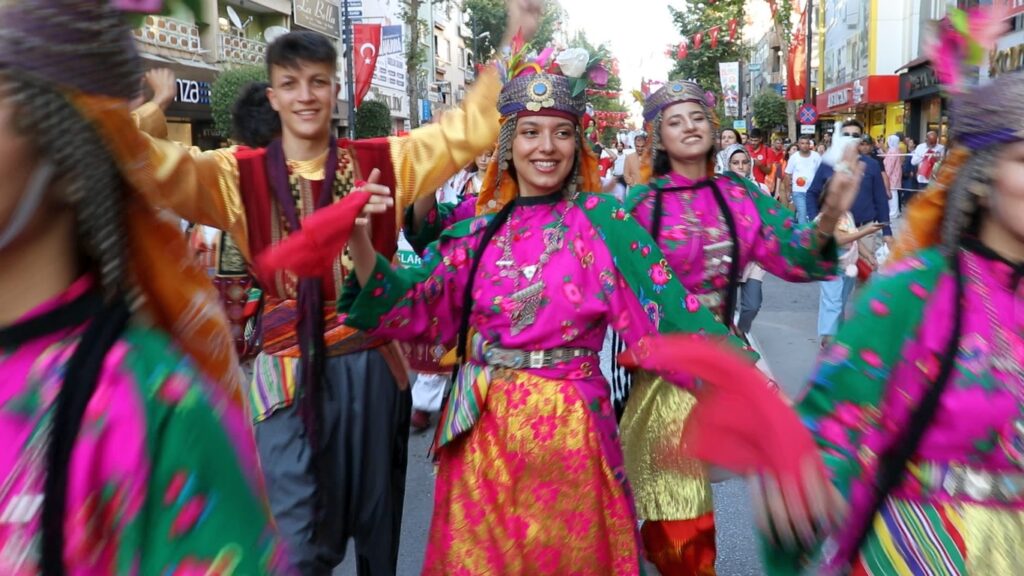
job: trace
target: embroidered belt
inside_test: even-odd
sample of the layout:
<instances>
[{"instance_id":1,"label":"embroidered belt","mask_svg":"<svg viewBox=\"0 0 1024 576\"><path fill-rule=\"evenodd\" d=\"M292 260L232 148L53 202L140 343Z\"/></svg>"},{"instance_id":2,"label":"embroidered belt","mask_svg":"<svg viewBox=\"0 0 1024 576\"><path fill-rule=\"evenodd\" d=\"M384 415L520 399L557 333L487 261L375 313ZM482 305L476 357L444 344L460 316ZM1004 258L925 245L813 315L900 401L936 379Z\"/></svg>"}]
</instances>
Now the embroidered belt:
<instances>
[{"instance_id":1,"label":"embroidered belt","mask_svg":"<svg viewBox=\"0 0 1024 576\"><path fill-rule=\"evenodd\" d=\"M696 295L697 300L699 301L701 305L712 310L716 309L724 303L721 295L718 291L709 293Z\"/></svg>"},{"instance_id":2,"label":"embroidered belt","mask_svg":"<svg viewBox=\"0 0 1024 576\"><path fill-rule=\"evenodd\" d=\"M1024 473L1016 472L997 472L974 469L962 466L950 466L942 471L940 483L931 486L954 498L964 497L977 501L993 501L1004 503L1021 502L1024 498Z\"/></svg>"},{"instance_id":3,"label":"embroidered belt","mask_svg":"<svg viewBox=\"0 0 1024 576\"><path fill-rule=\"evenodd\" d=\"M477 334L472 337L470 355L472 361L462 364L451 386L448 400L443 409L435 438L435 448L443 447L457 437L467 432L474 426L481 416L495 368L518 369L537 369L550 367L583 357L597 358L597 353L587 348L559 348L537 351L526 351L500 348L489 344Z\"/></svg>"},{"instance_id":4,"label":"embroidered belt","mask_svg":"<svg viewBox=\"0 0 1024 576\"><path fill-rule=\"evenodd\" d=\"M513 369L543 369L570 362L575 359L583 357L597 358L597 353L587 348L557 348L545 350L529 351L502 348L494 346L486 345L483 348L482 360L489 366Z\"/></svg>"}]
</instances>

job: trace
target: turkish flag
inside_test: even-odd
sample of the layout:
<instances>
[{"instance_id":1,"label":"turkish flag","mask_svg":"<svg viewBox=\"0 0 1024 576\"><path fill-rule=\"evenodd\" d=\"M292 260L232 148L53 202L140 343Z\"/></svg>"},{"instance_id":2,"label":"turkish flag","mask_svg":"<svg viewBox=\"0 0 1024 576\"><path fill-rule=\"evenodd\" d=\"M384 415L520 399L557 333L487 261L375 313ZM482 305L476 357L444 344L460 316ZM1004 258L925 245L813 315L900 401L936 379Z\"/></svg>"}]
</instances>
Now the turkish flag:
<instances>
[{"instance_id":1,"label":"turkish flag","mask_svg":"<svg viewBox=\"0 0 1024 576\"><path fill-rule=\"evenodd\" d=\"M355 81L355 106L358 107L370 87L377 60L381 42L382 25L378 24L355 24L353 38Z\"/></svg>"},{"instance_id":2,"label":"turkish flag","mask_svg":"<svg viewBox=\"0 0 1024 576\"><path fill-rule=\"evenodd\" d=\"M695 34L693 42L693 46L695 50L699 50L701 46L703 38L703 32L699 32Z\"/></svg>"},{"instance_id":3,"label":"turkish flag","mask_svg":"<svg viewBox=\"0 0 1024 576\"><path fill-rule=\"evenodd\" d=\"M711 46L713 48L717 48L718 42L718 38L720 30L719 26L714 27L709 30Z\"/></svg>"},{"instance_id":4,"label":"turkish flag","mask_svg":"<svg viewBox=\"0 0 1024 576\"><path fill-rule=\"evenodd\" d=\"M729 40L734 41L737 33L738 27L738 23L737 19L731 19L728 21L729 33Z\"/></svg>"},{"instance_id":5,"label":"turkish flag","mask_svg":"<svg viewBox=\"0 0 1024 576\"><path fill-rule=\"evenodd\" d=\"M801 15L801 19L798 29L794 34L787 58L787 90L786 99L791 100L802 100L806 92L807 39L807 13L805 8Z\"/></svg>"},{"instance_id":6,"label":"turkish flag","mask_svg":"<svg viewBox=\"0 0 1024 576\"><path fill-rule=\"evenodd\" d=\"M688 54L687 47L685 42L678 44L677 57L677 59L682 60L686 58Z\"/></svg>"}]
</instances>

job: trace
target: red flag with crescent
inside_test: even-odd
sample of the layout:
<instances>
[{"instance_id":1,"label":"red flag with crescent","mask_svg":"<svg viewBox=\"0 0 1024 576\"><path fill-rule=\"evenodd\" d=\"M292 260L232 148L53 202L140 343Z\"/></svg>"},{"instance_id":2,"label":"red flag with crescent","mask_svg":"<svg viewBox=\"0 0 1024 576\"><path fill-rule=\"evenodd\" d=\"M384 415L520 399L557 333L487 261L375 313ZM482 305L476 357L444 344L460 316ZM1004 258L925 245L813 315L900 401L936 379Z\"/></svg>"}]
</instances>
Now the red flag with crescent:
<instances>
[{"instance_id":1,"label":"red flag with crescent","mask_svg":"<svg viewBox=\"0 0 1024 576\"><path fill-rule=\"evenodd\" d=\"M709 30L710 42L712 48L717 48L718 42L718 38L720 30L720 26L715 26Z\"/></svg>"},{"instance_id":2,"label":"red flag with crescent","mask_svg":"<svg viewBox=\"0 0 1024 576\"><path fill-rule=\"evenodd\" d=\"M382 28L380 24L355 24L353 28L353 38L355 81L355 107L359 106L370 87L377 60L381 42Z\"/></svg>"}]
</instances>

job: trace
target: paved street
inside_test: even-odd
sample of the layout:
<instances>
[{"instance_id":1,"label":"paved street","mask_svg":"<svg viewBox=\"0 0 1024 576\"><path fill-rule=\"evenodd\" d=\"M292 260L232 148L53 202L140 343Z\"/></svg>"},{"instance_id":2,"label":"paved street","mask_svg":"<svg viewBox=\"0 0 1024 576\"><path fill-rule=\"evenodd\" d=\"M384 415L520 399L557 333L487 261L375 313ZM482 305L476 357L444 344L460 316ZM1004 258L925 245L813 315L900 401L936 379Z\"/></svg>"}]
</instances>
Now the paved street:
<instances>
[{"instance_id":1,"label":"paved street","mask_svg":"<svg viewBox=\"0 0 1024 576\"><path fill-rule=\"evenodd\" d=\"M818 284L799 285L785 283L769 275L764 287L764 306L754 325L754 334L776 378L788 394L794 394L801 388L812 368L816 350L816 321L818 294ZM761 575L746 487L742 480L731 480L715 487L719 550L718 573L722 576L756 576ZM433 494L432 466L427 455L430 433L411 437L405 512L398 573L403 576L419 575L429 526ZM336 572L336 576L354 576L353 548L350 544L347 562Z\"/></svg>"}]
</instances>

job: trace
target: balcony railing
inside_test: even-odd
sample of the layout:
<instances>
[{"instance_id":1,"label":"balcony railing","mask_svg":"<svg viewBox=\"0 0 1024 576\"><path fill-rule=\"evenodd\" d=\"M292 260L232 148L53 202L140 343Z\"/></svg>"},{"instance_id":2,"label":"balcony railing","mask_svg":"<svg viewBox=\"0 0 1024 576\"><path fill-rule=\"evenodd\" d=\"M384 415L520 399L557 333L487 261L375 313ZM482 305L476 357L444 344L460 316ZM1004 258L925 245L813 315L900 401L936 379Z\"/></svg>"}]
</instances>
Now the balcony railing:
<instances>
[{"instance_id":1,"label":"balcony railing","mask_svg":"<svg viewBox=\"0 0 1024 576\"><path fill-rule=\"evenodd\" d=\"M146 44L183 52L195 57L203 52L201 48L198 25L191 23L167 17L150 15L145 17L144 23L133 31L139 41Z\"/></svg>"},{"instance_id":2,"label":"balcony railing","mask_svg":"<svg viewBox=\"0 0 1024 576\"><path fill-rule=\"evenodd\" d=\"M264 62L266 47L266 42L223 33L218 35L219 60L239 64L259 64Z\"/></svg>"}]
</instances>

